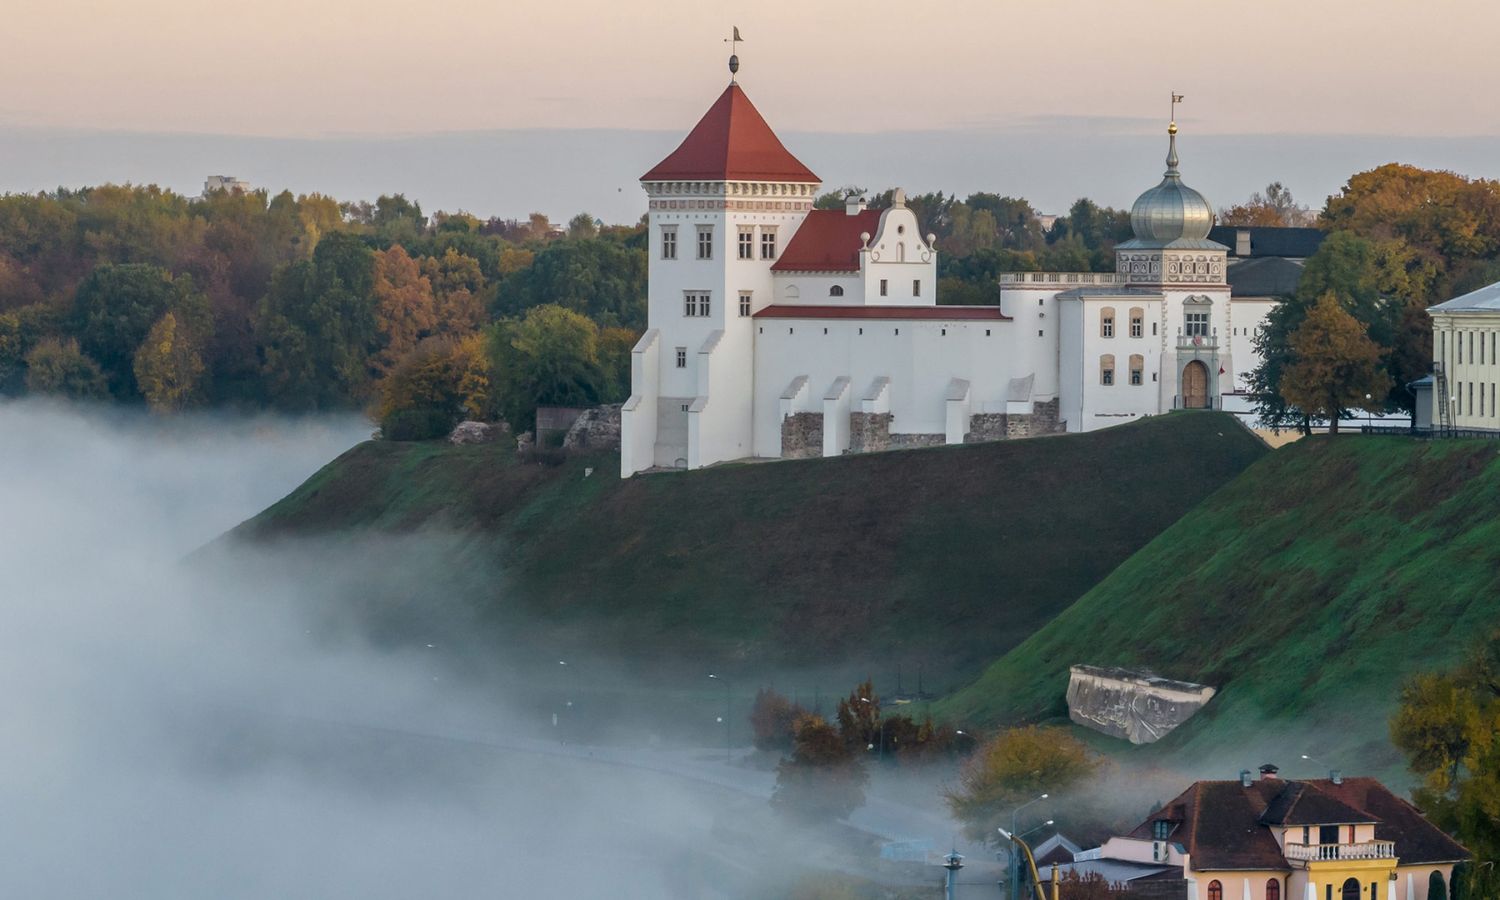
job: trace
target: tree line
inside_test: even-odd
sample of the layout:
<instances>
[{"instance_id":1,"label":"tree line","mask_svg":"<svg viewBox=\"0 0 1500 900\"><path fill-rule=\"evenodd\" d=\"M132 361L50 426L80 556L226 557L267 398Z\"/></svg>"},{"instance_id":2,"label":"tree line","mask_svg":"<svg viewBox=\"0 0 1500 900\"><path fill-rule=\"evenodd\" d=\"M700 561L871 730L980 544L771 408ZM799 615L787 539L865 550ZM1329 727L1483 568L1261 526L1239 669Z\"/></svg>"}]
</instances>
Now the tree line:
<instances>
[{"instance_id":1,"label":"tree line","mask_svg":"<svg viewBox=\"0 0 1500 900\"><path fill-rule=\"evenodd\" d=\"M197 405L298 411L393 407L394 375L410 388L435 357L482 361L483 391L470 382L458 386L475 415L504 416L523 426L538 403L591 403L622 399L628 387L628 349L645 326L644 227L603 227L584 214L557 230L540 214L522 222L441 213L430 217L401 195L345 204L324 196L221 191L191 199L154 187L108 186L0 197L0 392L49 394L150 406L164 412ZM563 364L548 354L570 353Z\"/></svg>"},{"instance_id":2,"label":"tree line","mask_svg":"<svg viewBox=\"0 0 1500 900\"><path fill-rule=\"evenodd\" d=\"M581 405L623 400L629 388L629 349L646 324L646 226L605 226L583 213L559 229L538 213L524 221L476 218L462 213L427 215L401 195L347 204L319 194L219 192L191 199L154 186L107 186L0 197L0 394L33 392L147 405L165 411L200 405L299 411L364 407L399 433L428 434L458 415L505 419L524 430L539 404ZM1305 426L1312 418L1339 418L1356 409L1411 410L1410 383L1431 369L1431 337L1426 306L1500 278L1500 187L1491 181L1393 164L1355 175L1315 218L1278 183L1219 214L1225 224L1292 225L1315 221L1329 236L1306 264L1298 291L1276 307L1256 341L1264 362L1249 377L1262 417L1273 426ZM1081 199L1049 221L1023 199L979 192L960 199L937 191L906 199L939 246L939 298L947 304L998 304L1001 271L1111 271L1115 245L1130 236L1129 213ZM817 206L831 209L861 190L852 186L819 196ZM892 203L890 190L868 197L875 209Z\"/></svg>"}]
</instances>

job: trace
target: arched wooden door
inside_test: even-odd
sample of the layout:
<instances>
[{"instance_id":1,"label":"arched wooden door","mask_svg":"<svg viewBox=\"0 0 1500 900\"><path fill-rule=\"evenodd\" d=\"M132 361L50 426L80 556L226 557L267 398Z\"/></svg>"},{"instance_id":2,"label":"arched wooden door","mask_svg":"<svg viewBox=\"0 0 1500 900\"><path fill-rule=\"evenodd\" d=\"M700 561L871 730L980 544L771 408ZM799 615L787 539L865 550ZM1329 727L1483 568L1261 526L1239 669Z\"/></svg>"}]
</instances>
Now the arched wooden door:
<instances>
[{"instance_id":1,"label":"arched wooden door","mask_svg":"<svg viewBox=\"0 0 1500 900\"><path fill-rule=\"evenodd\" d=\"M1207 368L1203 362L1195 360L1190 362L1183 370L1181 391L1183 399L1183 407L1190 409L1202 409L1208 407L1208 373Z\"/></svg>"}]
</instances>

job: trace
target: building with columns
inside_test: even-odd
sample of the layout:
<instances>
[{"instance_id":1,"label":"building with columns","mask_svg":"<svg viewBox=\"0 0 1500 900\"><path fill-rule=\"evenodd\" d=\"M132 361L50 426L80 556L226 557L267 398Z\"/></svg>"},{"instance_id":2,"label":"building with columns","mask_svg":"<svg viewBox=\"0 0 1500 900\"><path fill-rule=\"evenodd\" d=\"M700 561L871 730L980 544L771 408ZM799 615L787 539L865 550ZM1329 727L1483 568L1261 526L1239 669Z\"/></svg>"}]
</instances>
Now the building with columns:
<instances>
[{"instance_id":1,"label":"building with columns","mask_svg":"<svg viewBox=\"0 0 1500 900\"><path fill-rule=\"evenodd\" d=\"M1496 394L1500 379L1500 281L1428 308L1433 334L1433 375L1413 385L1418 395L1418 427L1488 431L1500 431L1500 397Z\"/></svg>"},{"instance_id":2,"label":"building with columns","mask_svg":"<svg viewBox=\"0 0 1500 900\"><path fill-rule=\"evenodd\" d=\"M737 459L806 457L1087 431L1179 408L1219 408L1257 362L1250 339L1275 300L1232 297L1226 278L1228 248L1207 238L1215 217L1209 201L1181 180L1175 122L1168 127L1167 169L1160 183L1143 193L1132 208L1133 239L1120 245L1113 273L1028 272L1003 275L996 306L944 306L937 295L938 247L896 189L890 207L877 210L852 197L842 209L813 209L821 180L788 151L733 79L679 146L640 179L648 199L648 329L632 352L632 394L622 408L622 477L655 468L695 468Z\"/></svg>"}]
</instances>

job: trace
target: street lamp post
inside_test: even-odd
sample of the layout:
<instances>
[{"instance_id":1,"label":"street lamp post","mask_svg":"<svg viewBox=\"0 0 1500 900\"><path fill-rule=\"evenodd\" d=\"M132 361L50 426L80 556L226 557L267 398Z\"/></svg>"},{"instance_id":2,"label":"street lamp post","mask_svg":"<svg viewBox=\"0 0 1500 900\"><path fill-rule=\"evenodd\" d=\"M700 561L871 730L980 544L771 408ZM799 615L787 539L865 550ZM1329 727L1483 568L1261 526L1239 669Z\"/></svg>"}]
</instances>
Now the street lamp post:
<instances>
[{"instance_id":1,"label":"street lamp post","mask_svg":"<svg viewBox=\"0 0 1500 900\"><path fill-rule=\"evenodd\" d=\"M731 691L729 679L711 673L707 677L723 682L725 687L725 712L723 718L726 735L726 762L732 762L732 736L731 713Z\"/></svg>"},{"instance_id":2,"label":"street lamp post","mask_svg":"<svg viewBox=\"0 0 1500 900\"><path fill-rule=\"evenodd\" d=\"M945 859L944 867L947 871L946 882L946 900L956 900L956 874L963 866L963 856L957 853L956 846Z\"/></svg>"},{"instance_id":3,"label":"street lamp post","mask_svg":"<svg viewBox=\"0 0 1500 900\"><path fill-rule=\"evenodd\" d=\"M883 763L886 720L880 716L878 755L878 761ZM872 709L877 716L879 716L879 709L868 698L860 697L860 701L871 705Z\"/></svg>"},{"instance_id":4,"label":"street lamp post","mask_svg":"<svg viewBox=\"0 0 1500 900\"><path fill-rule=\"evenodd\" d=\"M1372 413L1370 408L1372 397L1371 393L1366 393L1365 398L1366 402L1367 422L1367 433L1372 425Z\"/></svg>"},{"instance_id":5,"label":"street lamp post","mask_svg":"<svg viewBox=\"0 0 1500 900\"><path fill-rule=\"evenodd\" d=\"M1009 857L1009 885L1011 900L1020 900L1019 887L1019 876L1020 872L1019 859L1016 844L1012 841ZM1037 797L1017 807L1012 811L1011 820L1011 827L1007 836L1018 834L1018 821L1019 813L1028 807L1049 798L1049 793L1043 793Z\"/></svg>"}]
</instances>

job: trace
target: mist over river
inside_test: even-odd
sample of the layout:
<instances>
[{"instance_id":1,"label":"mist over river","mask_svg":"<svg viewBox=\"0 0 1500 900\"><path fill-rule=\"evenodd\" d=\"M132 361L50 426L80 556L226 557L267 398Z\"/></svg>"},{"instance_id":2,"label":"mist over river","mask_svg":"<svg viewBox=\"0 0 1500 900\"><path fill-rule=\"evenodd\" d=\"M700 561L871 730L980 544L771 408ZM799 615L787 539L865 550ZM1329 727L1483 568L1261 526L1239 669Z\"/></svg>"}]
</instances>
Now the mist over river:
<instances>
[{"instance_id":1,"label":"mist over river","mask_svg":"<svg viewBox=\"0 0 1500 900\"><path fill-rule=\"evenodd\" d=\"M198 415L166 419L116 410L11 402L0 405L0 756L0 893L9 897L701 897L766 895L767 859L782 851L725 832L724 822L764 816L768 772L715 773L697 748L659 748L650 755L561 744L531 717L516 715L502 683L463 680L428 656L445 648L381 649L327 617L378 557L422 560L424 544L350 542L194 553L279 498L370 431L358 417L289 420Z\"/></svg>"}]
</instances>

